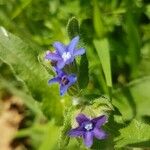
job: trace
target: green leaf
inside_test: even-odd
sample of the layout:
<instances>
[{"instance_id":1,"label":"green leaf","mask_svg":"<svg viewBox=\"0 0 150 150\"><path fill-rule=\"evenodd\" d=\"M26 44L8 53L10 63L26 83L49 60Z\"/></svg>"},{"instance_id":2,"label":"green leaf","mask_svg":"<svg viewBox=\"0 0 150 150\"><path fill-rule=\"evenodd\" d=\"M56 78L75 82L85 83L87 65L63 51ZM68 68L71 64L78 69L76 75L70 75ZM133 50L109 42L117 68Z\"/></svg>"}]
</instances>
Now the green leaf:
<instances>
[{"instance_id":1,"label":"green leaf","mask_svg":"<svg viewBox=\"0 0 150 150\"><path fill-rule=\"evenodd\" d=\"M52 101L53 103L58 103L58 101L55 102L56 99L58 99L58 94L50 91L58 91L56 90L55 90L54 86L50 86L46 83L50 77L50 76L46 70L41 66L38 60L38 54L40 50L38 49L32 49L29 45L25 43L19 38L13 35L7 31L2 27L0 29L0 57L3 61L7 61L7 62L11 67L14 71L14 74L25 83L33 97L35 99L39 101L42 101L42 107L45 114L50 117L50 114L56 112L55 108L51 108Z\"/></svg>"},{"instance_id":2,"label":"green leaf","mask_svg":"<svg viewBox=\"0 0 150 150\"><path fill-rule=\"evenodd\" d=\"M112 87L112 82L111 71L110 56L109 47L109 43L107 38L103 38L105 39L94 39L94 45L98 54L99 58L101 62L105 77L107 85L110 87Z\"/></svg>"},{"instance_id":3,"label":"green leaf","mask_svg":"<svg viewBox=\"0 0 150 150\"><path fill-rule=\"evenodd\" d=\"M44 61L43 57L44 58L45 57L45 53L42 53L38 55L38 60L40 63L46 70L49 74L54 76L55 74L54 69L53 71L53 66L51 66L50 62L46 60Z\"/></svg>"},{"instance_id":4,"label":"green leaf","mask_svg":"<svg viewBox=\"0 0 150 150\"><path fill-rule=\"evenodd\" d=\"M90 116L94 118L95 117L97 117L104 114L109 115L114 109L111 103L110 99L109 99L104 96L99 96L101 97L91 100L91 98L89 102L87 102L87 99L83 98L79 99L79 101L85 105L82 106L81 104L81 108L80 106L77 111L78 113L81 112L87 115L88 116ZM84 104L85 102L86 104L86 105Z\"/></svg>"},{"instance_id":5,"label":"green leaf","mask_svg":"<svg viewBox=\"0 0 150 150\"><path fill-rule=\"evenodd\" d=\"M88 61L86 55L86 54L82 56L80 61L79 72L78 76L79 88L82 89L86 87L88 83L89 79L88 74ZM68 30L68 34L70 38L71 39L77 35L79 35L79 25L78 20L74 17L73 17L68 21L67 30ZM77 65L75 61L74 67L75 69L76 67L75 72L77 72ZM83 45L83 39L81 39L80 42L80 46Z\"/></svg>"},{"instance_id":6,"label":"green leaf","mask_svg":"<svg viewBox=\"0 0 150 150\"><path fill-rule=\"evenodd\" d=\"M89 75L88 68L88 62L86 54L85 54L81 57L79 69L79 73L78 80L80 89L86 88L86 85L87 87L89 80L89 78L88 73Z\"/></svg>"},{"instance_id":7,"label":"green leaf","mask_svg":"<svg viewBox=\"0 0 150 150\"><path fill-rule=\"evenodd\" d=\"M59 127L55 125L53 120L45 124L39 124L37 123L28 128L25 128L18 131L15 136L16 139L29 137L31 139L31 143L32 149L34 146L34 149L41 150L54 150L57 146L58 148L57 144L60 131L60 127Z\"/></svg>"},{"instance_id":8,"label":"green leaf","mask_svg":"<svg viewBox=\"0 0 150 150\"><path fill-rule=\"evenodd\" d=\"M93 16L94 28L98 37L103 37L105 33L105 29L103 24L102 17L99 7L98 2L97 0L93 0Z\"/></svg>"},{"instance_id":9,"label":"green leaf","mask_svg":"<svg viewBox=\"0 0 150 150\"><path fill-rule=\"evenodd\" d=\"M10 83L17 89L24 91L26 91L27 93L28 89L23 81L18 78L17 79L17 75L16 77L15 74L11 66L5 62L0 59L0 70L1 70L0 74L0 78L3 80L5 80Z\"/></svg>"},{"instance_id":10,"label":"green leaf","mask_svg":"<svg viewBox=\"0 0 150 150\"><path fill-rule=\"evenodd\" d=\"M70 39L74 38L75 36L79 35L79 27L78 20L74 17L73 17L68 21L67 28L68 34Z\"/></svg>"},{"instance_id":11,"label":"green leaf","mask_svg":"<svg viewBox=\"0 0 150 150\"><path fill-rule=\"evenodd\" d=\"M59 134L60 130L59 132L59 127L55 126L53 122L51 122L47 124L47 129L45 133L41 144L40 145L39 149L37 150L54 150L54 149L56 146L58 140Z\"/></svg>"},{"instance_id":12,"label":"green leaf","mask_svg":"<svg viewBox=\"0 0 150 150\"><path fill-rule=\"evenodd\" d=\"M21 0L21 1L20 5L16 7L12 14L11 19L13 19L17 17L28 5L33 1L31 0Z\"/></svg>"},{"instance_id":13,"label":"green leaf","mask_svg":"<svg viewBox=\"0 0 150 150\"><path fill-rule=\"evenodd\" d=\"M73 107L71 107L65 110L64 119L63 127L62 127L59 140L59 148L63 150L69 143L70 138L69 137L67 134L68 132L71 128L71 120L74 108L73 110Z\"/></svg>"},{"instance_id":14,"label":"green leaf","mask_svg":"<svg viewBox=\"0 0 150 150\"><path fill-rule=\"evenodd\" d=\"M117 148L121 148L126 146L135 147L150 147L150 125L140 122L136 120L133 120L128 126L120 130L121 135L115 139L116 143L115 147Z\"/></svg>"},{"instance_id":15,"label":"green leaf","mask_svg":"<svg viewBox=\"0 0 150 150\"><path fill-rule=\"evenodd\" d=\"M141 47L140 38L136 24L134 21L134 17L129 13L128 12L127 16L125 28L127 36L127 40L129 48L128 50L129 62L128 62L131 68L131 75L132 77L136 77L138 72L138 68L137 65L138 65L140 61L139 61L141 57L140 56L140 51Z\"/></svg>"},{"instance_id":16,"label":"green leaf","mask_svg":"<svg viewBox=\"0 0 150 150\"><path fill-rule=\"evenodd\" d=\"M102 111L100 112L105 112L109 113L114 110L114 109L111 103L110 99L104 96L102 96L93 100L92 105L93 110L97 110L95 109L99 110L98 109Z\"/></svg>"},{"instance_id":17,"label":"green leaf","mask_svg":"<svg viewBox=\"0 0 150 150\"><path fill-rule=\"evenodd\" d=\"M16 77L11 66L4 62L0 59L0 71L1 69L0 76L0 94L1 96L1 91L7 92L5 93L8 94L8 92L12 95L18 96L23 102L32 112L32 113L36 113L34 114L39 116L39 117L43 115L41 111L39 105L40 107L40 104L34 100L30 94L28 93L28 89L23 81Z\"/></svg>"},{"instance_id":18,"label":"green leaf","mask_svg":"<svg viewBox=\"0 0 150 150\"><path fill-rule=\"evenodd\" d=\"M12 94L19 97L23 102L30 110L31 111L33 112L31 113L35 113L38 117L42 117L43 116L43 112L42 114L40 107L40 103L36 102L32 97L32 96L26 93L25 92L18 89L12 84L14 83L11 83L6 80L0 76L1 77L0 80L0 91L3 89L8 91ZM15 82L14 80L13 82Z\"/></svg>"},{"instance_id":19,"label":"green leaf","mask_svg":"<svg viewBox=\"0 0 150 150\"><path fill-rule=\"evenodd\" d=\"M149 95L150 87L150 77L148 76L134 81L130 83L123 88L118 90L113 93L113 103L119 110L122 113L124 121L125 120L130 120L134 117L139 120L144 119L147 117L145 116L150 116L150 108L149 110L150 102L150 93Z\"/></svg>"}]
</instances>

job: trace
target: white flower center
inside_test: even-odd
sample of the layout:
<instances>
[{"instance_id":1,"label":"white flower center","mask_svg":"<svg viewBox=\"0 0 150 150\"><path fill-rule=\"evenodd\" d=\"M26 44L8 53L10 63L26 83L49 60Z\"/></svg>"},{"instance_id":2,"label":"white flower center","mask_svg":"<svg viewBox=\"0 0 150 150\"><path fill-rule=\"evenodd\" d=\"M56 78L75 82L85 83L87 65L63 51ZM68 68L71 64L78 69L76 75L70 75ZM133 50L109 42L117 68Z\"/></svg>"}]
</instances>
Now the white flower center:
<instances>
[{"instance_id":1,"label":"white flower center","mask_svg":"<svg viewBox=\"0 0 150 150\"><path fill-rule=\"evenodd\" d=\"M65 62L69 59L71 58L71 56L70 52L64 52L62 55L62 57Z\"/></svg>"},{"instance_id":2,"label":"white flower center","mask_svg":"<svg viewBox=\"0 0 150 150\"><path fill-rule=\"evenodd\" d=\"M88 123L90 124L86 124L84 128L88 131L92 129L93 129L93 127L92 123Z\"/></svg>"}]
</instances>

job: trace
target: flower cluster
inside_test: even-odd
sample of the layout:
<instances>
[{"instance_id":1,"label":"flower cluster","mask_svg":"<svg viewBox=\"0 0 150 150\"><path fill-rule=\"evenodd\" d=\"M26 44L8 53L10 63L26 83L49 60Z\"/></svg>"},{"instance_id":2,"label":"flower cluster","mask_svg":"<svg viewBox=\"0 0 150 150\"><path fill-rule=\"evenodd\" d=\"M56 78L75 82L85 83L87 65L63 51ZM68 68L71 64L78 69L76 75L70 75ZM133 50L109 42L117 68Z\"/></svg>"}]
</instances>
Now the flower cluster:
<instances>
[{"instance_id":1,"label":"flower cluster","mask_svg":"<svg viewBox=\"0 0 150 150\"><path fill-rule=\"evenodd\" d=\"M52 52L48 51L45 56L45 59L49 60L51 63L53 67L55 72L56 72L56 76L48 81L49 84L55 83L59 83L60 87L60 95L64 95L67 91L69 87L73 85L77 80L77 78L76 74L72 73L71 71L67 71L67 68L71 68L69 67L72 66L76 56L79 56L84 54L85 53L85 49L83 48L77 48L77 45L79 41L79 36L75 36L68 45L65 45L59 42L55 42L53 45L54 49L55 48L54 52ZM90 119L83 114L79 114L76 118L76 120L78 123L78 127L70 130L67 134L71 137L82 137L84 141L84 143L87 147L91 147L92 146L94 137L98 139L105 139L107 135L106 134L101 128L101 127L107 120L106 116L103 115L92 119Z\"/></svg>"},{"instance_id":2,"label":"flower cluster","mask_svg":"<svg viewBox=\"0 0 150 150\"><path fill-rule=\"evenodd\" d=\"M87 118L84 114L79 114L76 118L77 123L78 121L78 127L74 129L71 129L68 134L69 134L70 137L82 137L84 141L84 143L87 147L91 147L93 143L93 139L94 137L98 139L104 139L108 136L107 135L100 127L104 124L105 124L107 120L106 116L103 115L92 119Z\"/></svg>"},{"instance_id":3,"label":"flower cluster","mask_svg":"<svg viewBox=\"0 0 150 150\"><path fill-rule=\"evenodd\" d=\"M60 86L60 95L64 95L66 91L67 91L69 87L77 81L77 76L74 74L67 74L64 70L65 66L70 64L74 61L76 56L79 56L84 54L86 49L82 48L77 49L77 45L79 41L79 36L76 36L76 37L72 39L70 43L67 45L65 45L59 42L55 42L53 45L53 46L55 49L55 51L53 52L48 51L46 54L45 59L50 60L52 65L53 65L55 71L57 75L53 79L49 80L49 84L53 83L58 82Z\"/></svg>"}]
</instances>

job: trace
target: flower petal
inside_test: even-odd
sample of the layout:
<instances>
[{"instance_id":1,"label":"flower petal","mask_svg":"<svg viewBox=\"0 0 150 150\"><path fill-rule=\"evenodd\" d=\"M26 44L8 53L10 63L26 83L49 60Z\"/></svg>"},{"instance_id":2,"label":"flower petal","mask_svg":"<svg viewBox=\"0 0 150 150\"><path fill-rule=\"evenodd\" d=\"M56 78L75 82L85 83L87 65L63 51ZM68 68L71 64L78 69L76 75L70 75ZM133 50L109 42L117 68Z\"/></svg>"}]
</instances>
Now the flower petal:
<instances>
[{"instance_id":1,"label":"flower petal","mask_svg":"<svg viewBox=\"0 0 150 150\"><path fill-rule=\"evenodd\" d=\"M62 96L66 93L68 89L68 85L60 85L60 95Z\"/></svg>"},{"instance_id":2,"label":"flower petal","mask_svg":"<svg viewBox=\"0 0 150 150\"><path fill-rule=\"evenodd\" d=\"M68 135L74 137L78 136L82 136L84 134L84 130L83 132L79 127L74 129L73 129L69 131Z\"/></svg>"},{"instance_id":3,"label":"flower petal","mask_svg":"<svg viewBox=\"0 0 150 150\"><path fill-rule=\"evenodd\" d=\"M64 51L65 53L66 46L63 44L59 42L55 42L53 45L56 50L56 52L57 50L59 54L62 55L63 53Z\"/></svg>"},{"instance_id":4,"label":"flower petal","mask_svg":"<svg viewBox=\"0 0 150 150\"><path fill-rule=\"evenodd\" d=\"M79 114L76 118L76 120L78 123L80 127L82 123L85 122L89 121L91 119L89 119L83 114Z\"/></svg>"},{"instance_id":5,"label":"flower petal","mask_svg":"<svg viewBox=\"0 0 150 150\"><path fill-rule=\"evenodd\" d=\"M92 145L93 143L93 133L91 132L86 132L84 136L83 135L84 143L89 149Z\"/></svg>"},{"instance_id":6,"label":"flower petal","mask_svg":"<svg viewBox=\"0 0 150 150\"><path fill-rule=\"evenodd\" d=\"M59 56L60 55L50 52L46 54L45 59L56 61L60 60L62 58Z\"/></svg>"},{"instance_id":7,"label":"flower petal","mask_svg":"<svg viewBox=\"0 0 150 150\"><path fill-rule=\"evenodd\" d=\"M74 74L70 74L68 77L69 82L69 86L70 86L76 82L77 80L77 76Z\"/></svg>"},{"instance_id":8,"label":"flower petal","mask_svg":"<svg viewBox=\"0 0 150 150\"><path fill-rule=\"evenodd\" d=\"M58 77L51 79L47 82L50 84L57 82L59 82L59 81Z\"/></svg>"},{"instance_id":9,"label":"flower petal","mask_svg":"<svg viewBox=\"0 0 150 150\"><path fill-rule=\"evenodd\" d=\"M107 135L103 130L96 128L94 128L93 132L95 137L98 139L104 139L108 136Z\"/></svg>"},{"instance_id":10,"label":"flower petal","mask_svg":"<svg viewBox=\"0 0 150 150\"><path fill-rule=\"evenodd\" d=\"M65 66L65 62L63 60L59 60L57 63L57 67L60 69L61 69Z\"/></svg>"},{"instance_id":11,"label":"flower petal","mask_svg":"<svg viewBox=\"0 0 150 150\"><path fill-rule=\"evenodd\" d=\"M69 83L65 85L61 85L60 88L60 95L64 95L64 93L66 93L69 87L76 82L77 78L76 75L72 74L68 76L69 82Z\"/></svg>"},{"instance_id":12,"label":"flower petal","mask_svg":"<svg viewBox=\"0 0 150 150\"><path fill-rule=\"evenodd\" d=\"M64 63L68 64L71 64L74 60L74 56L73 56Z\"/></svg>"},{"instance_id":13,"label":"flower petal","mask_svg":"<svg viewBox=\"0 0 150 150\"><path fill-rule=\"evenodd\" d=\"M75 48L78 43L79 39L79 36L76 36L76 37L72 39L72 40L68 46L68 50L72 55Z\"/></svg>"},{"instance_id":14,"label":"flower petal","mask_svg":"<svg viewBox=\"0 0 150 150\"><path fill-rule=\"evenodd\" d=\"M83 55L85 53L85 49L83 48L79 48L81 49L75 50L73 55L76 56Z\"/></svg>"},{"instance_id":15,"label":"flower petal","mask_svg":"<svg viewBox=\"0 0 150 150\"><path fill-rule=\"evenodd\" d=\"M99 128L100 127L104 124L105 124L106 120L107 122L107 117L104 115L101 116L96 118L95 118L91 120L95 125L95 126Z\"/></svg>"},{"instance_id":16,"label":"flower petal","mask_svg":"<svg viewBox=\"0 0 150 150\"><path fill-rule=\"evenodd\" d=\"M62 76L64 73L62 70L57 67L55 68L55 72L56 72L58 76ZM59 60L57 63L60 62Z\"/></svg>"}]
</instances>

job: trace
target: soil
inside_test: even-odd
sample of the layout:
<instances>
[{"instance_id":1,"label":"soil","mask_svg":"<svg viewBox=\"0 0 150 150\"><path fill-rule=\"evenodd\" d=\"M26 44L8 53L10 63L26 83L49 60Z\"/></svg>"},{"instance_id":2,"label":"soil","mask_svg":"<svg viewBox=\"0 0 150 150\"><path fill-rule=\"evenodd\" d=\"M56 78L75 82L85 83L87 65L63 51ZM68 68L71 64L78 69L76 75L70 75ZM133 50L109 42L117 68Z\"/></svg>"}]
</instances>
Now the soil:
<instances>
[{"instance_id":1,"label":"soil","mask_svg":"<svg viewBox=\"0 0 150 150\"><path fill-rule=\"evenodd\" d=\"M23 109L23 105L22 101L19 98L12 96L6 99L0 100L0 137L0 150L22 150L21 146L20 145L14 148L11 145L11 144L16 133L18 129L20 124L24 117Z\"/></svg>"}]
</instances>

